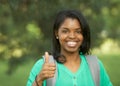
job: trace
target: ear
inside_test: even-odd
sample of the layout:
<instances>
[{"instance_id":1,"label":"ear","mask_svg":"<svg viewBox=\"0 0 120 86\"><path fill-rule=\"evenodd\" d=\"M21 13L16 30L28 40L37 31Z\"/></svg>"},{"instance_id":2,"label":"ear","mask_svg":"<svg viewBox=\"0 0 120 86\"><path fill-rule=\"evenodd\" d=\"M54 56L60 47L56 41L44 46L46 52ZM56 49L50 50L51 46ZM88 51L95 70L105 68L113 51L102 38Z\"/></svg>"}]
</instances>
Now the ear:
<instances>
[{"instance_id":1,"label":"ear","mask_svg":"<svg viewBox=\"0 0 120 86\"><path fill-rule=\"evenodd\" d=\"M55 36L57 39L58 35L58 31L55 31Z\"/></svg>"}]
</instances>

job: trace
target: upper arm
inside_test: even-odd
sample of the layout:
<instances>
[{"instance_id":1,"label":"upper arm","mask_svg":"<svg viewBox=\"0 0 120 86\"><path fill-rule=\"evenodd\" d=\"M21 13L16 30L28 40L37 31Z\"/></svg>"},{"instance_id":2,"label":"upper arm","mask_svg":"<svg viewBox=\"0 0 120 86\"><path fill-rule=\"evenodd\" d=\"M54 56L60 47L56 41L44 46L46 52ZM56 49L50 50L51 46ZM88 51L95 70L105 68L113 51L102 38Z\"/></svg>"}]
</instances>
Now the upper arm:
<instances>
[{"instance_id":1,"label":"upper arm","mask_svg":"<svg viewBox=\"0 0 120 86\"><path fill-rule=\"evenodd\" d=\"M105 70L104 66L100 60L99 59L100 71L100 86L112 86L112 84L106 70Z\"/></svg>"}]
</instances>

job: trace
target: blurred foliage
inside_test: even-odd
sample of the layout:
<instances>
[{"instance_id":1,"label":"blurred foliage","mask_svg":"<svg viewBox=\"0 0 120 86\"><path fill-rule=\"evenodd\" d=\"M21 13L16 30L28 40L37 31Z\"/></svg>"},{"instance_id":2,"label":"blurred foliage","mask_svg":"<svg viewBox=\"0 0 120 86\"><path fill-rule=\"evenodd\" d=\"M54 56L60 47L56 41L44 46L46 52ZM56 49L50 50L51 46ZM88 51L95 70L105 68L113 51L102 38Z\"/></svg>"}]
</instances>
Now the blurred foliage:
<instances>
[{"instance_id":1,"label":"blurred foliage","mask_svg":"<svg viewBox=\"0 0 120 86\"><path fill-rule=\"evenodd\" d=\"M99 0L101 1L93 0L74 0L70 2L69 0L0 0L0 59L7 60L9 61L9 67L8 74L11 74L13 70L14 69L20 64L24 62L30 58L34 58L35 59L40 56L45 52L43 51L50 51L51 49L51 39L52 27L55 16L58 11L64 9L74 9L81 10L82 12L85 16L91 28L92 43L92 47L96 47L102 44L106 39L110 38L117 42L119 45L120 41L120 15L119 17L120 11L120 0Z\"/></svg>"}]
</instances>

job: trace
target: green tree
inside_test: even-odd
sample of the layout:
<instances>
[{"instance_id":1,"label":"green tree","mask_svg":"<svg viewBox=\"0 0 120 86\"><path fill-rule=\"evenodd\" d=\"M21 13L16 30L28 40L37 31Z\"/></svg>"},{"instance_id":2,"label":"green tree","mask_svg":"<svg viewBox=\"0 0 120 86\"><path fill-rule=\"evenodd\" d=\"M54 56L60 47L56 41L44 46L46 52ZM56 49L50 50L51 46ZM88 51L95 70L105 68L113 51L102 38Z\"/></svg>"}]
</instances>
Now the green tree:
<instances>
[{"instance_id":1,"label":"green tree","mask_svg":"<svg viewBox=\"0 0 120 86\"><path fill-rule=\"evenodd\" d=\"M108 38L111 38L119 42L120 42L120 24L119 26L120 19L119 15L120 11L120 1L118 0L99 0L101 1L94 0L88 1L90 0L83 0L85 1L79 0L74 0L70 2L69 0L1 0L0 3L0 55L1 59L4 59L9 61L9 69L8 73L12 73L12 68L14 68L14 69L20 64L24 62L30 58L35 58L41 56L46 50L49 51L51 50L51 45L52 27L56 13L60 10L65 9L74 9L81 10L82 12L85 16L91 28L92 43L92 47L96 47L100 45L102 42Z\"/></svg>"}]
</instances>

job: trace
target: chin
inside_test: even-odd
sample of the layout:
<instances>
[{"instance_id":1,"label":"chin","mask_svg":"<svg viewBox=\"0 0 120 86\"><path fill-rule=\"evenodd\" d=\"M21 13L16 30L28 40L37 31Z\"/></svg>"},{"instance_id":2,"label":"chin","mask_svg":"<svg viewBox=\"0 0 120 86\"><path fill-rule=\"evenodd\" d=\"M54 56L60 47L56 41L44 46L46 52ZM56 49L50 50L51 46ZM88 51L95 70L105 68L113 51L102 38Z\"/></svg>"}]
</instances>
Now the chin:
<instances>
[{"instance_id":1,"label":"chin","mask_svg":"<svg viewBox=\"0 0 120 86\"><path fill-rule=\"evenodd\" d=\"M75 53L80 51L77 49L67 49L66 51L70 53Z\"/></svg>"}]
</instances>

